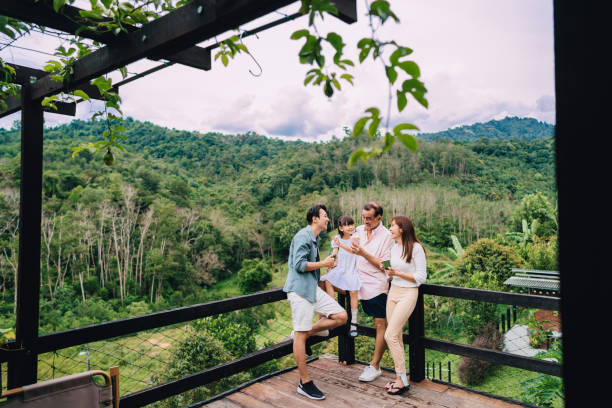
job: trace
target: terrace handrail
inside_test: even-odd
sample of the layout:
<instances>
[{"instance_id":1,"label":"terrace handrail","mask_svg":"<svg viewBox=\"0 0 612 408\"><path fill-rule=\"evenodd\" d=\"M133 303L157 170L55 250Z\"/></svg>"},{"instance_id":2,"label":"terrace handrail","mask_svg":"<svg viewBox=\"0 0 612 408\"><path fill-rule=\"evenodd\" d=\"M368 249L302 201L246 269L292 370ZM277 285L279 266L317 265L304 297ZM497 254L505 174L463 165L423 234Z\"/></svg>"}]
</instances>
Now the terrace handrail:
<instances>
[{"instance_id":1,"label":"terrace handrail","mask_svg":"<svg viewBox=\"0 0 612 408\"><path fill-rule=\"evenodd\" d=\"M561 364L523 356L425 337L423 295L430 295L554 310L560 310L560 299L552 297L511 293L441 285L423 284L420 288L416 307L409 321L409 333L403 335L404 341L409 347L409 368L412 381L422 381L425 377L425 348L511 366L561 377ZM15 343L10 343L0 350L0 361L15 365L22 358L65 348L136 333L206 317L279 301L286 299L286 293L279 288L242 296L172 309L165 311L83 327L40 336L36 339L31 350L15 349ZM292 353L292 340L286 340L275 345L256 351L240 358L196 373L121 397L121 405L125 407L140 407L254 367L267 361L287 355ZM330 338L339 337L339 361L349 364L355 363L354 338L348 336L348 324L331 331ZM359 325L358 333L375 338L375 328ZM350 307L348 296L339 295L339 301L345 308ZM308 339L308 346L327 340L321 336Z\"/></svg>"}]
</instances>

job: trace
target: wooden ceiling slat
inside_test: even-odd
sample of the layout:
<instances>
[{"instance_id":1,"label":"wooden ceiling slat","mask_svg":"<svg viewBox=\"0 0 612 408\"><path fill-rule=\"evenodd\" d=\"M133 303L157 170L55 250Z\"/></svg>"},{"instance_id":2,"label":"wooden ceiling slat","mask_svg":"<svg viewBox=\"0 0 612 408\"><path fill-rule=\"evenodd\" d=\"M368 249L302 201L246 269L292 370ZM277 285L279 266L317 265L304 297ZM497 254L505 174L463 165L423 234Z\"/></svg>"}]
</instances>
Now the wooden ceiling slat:
<instances>
[{"instance_id":1,"label":"wooden ceiling slat","mask_svg":"<svg viewBox=\"0 0 612 408\"><path fill-rule=\"evenodd\" d=\"M50 2L35 2L32 0L3 0L0 3L0 14L7 15L21 20L73 34L81 27L80 21L82 20L79 13L81 9L68 5L63 6L62 13L55 13ZM195 46L193 46L176 54L172 53L165 55L151 58L157 60L161 58L177 63L200 69L207 70L211 70L211 63L210 50ZM101 42L108 45L115 44L120 44L125 34L116 36L110 32L106 33L100 33L88 30L84 30L79 33L80 36ZM132 31L136 31L137 27L126 27Z\"/></svg>"}]
</instances>

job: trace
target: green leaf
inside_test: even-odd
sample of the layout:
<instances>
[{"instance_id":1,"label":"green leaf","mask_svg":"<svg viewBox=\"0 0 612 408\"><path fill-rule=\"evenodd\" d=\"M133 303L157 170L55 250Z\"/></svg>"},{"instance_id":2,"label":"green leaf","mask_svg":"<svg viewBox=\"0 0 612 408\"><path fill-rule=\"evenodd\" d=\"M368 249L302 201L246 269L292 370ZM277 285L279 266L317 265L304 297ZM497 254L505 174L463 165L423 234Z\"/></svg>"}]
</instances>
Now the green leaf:
<instances>
[{"instance_id":1,"label":"green leaf","mask_svg":"<svg viewBox=\"0 0 612 408\"><path fill-rule=\"evenodd\" d=\"M127 76L127 67L124 66L119 69L123 79L125 79Z\"/></svg>"},{"instance_id":2,"label":"green leaf","mask_svg":"<svg viewBox=\"0 0 612 408\"><path fill-rule=\"evenodd\" d=\"M377 0L370 5L370 9L369 14L374 16L378 16L381 20L383 24L391 16L397 23L399 20L395 14L391 11L389 2L384 0Z\"/></svg>"},{"instance_id":3,"label":"green leaf","mask_svg":"<svg viewBox=\"0 0 612 408\"><path fill-rule=\"evenodd\" d=\"M416 152L418 148L418 144L417 140L413 135L405 134L398 134L400 135L396 135L405 146L413 152Z\"/></svg>"},{"instance_id":4,"label":"green leaf","mask_svg":"<svg viewBox=\"0 0 612 408\"><path fill-rule=\"evenodd\" d=\"M375 107L372 107L365 110L365 112L367 112L371 113L373 119L380 116L380 110Z\"/></svg>"},{"instance_id":5,"label":"green leaf","mask_svg":"<svg viewBox=\"0 0 612 408\"><path fill-rule=\"evenodd\" d=\"M305 87L315 76L316 75L309 75L305 78L304 83Z\"/></svg>"},{"instance_id":6,"label":"green leaf","mask_svg":"<svg viewBox=\"0 0 612 408\"><path fill-rule=\"evenodd\" d=\"M339 53L343 49L344 45L341 36L333 32L329 32L326 39Z\"/></svg>"},{"instance_id":7,"label":"green leaf","mask_svg":"<svg viewBox=\"0 0 612 408\"><path fill-rule=\"evenodd\" d=\"M99 12L84 10L80 10L79 13L81 17L85 18L89 18L97 20L102 20L103 18L102 14L98 13Z\"/></svg>"},{"instance_id":8,"label":"green leaf","mask_svg":"<svg viewBox=\"0 0 612 408\"><path fill-rule=\"evenodd\" d=\"M363 38L358 42L357 47L362 50L361 51L359 55L359 60L361 64L365 59L366 59L374 44L373 40L369 38Z\"/></svg>"},{"instance_id":9,"label":"green leaf","mask_svg":"<svg viewBox=\"0 0 612 408\"><path fill-rule=\"evenodd\" d=\"M415 153L418 148L418 143L417 139L413 135L406 133L402 133L402 131L407 130L418 130L418 127L412 124L407 123L403 123L394 127L393 132L394 136L395 136L409 149Z\"/></svg>"},{"instance_id":10,"label":"green leaf","mask_svg":"<svg viewBox=\"0 0 612 408\"><path fill-rule=\"evenodd\" d=\"M420 75L420 70L418 66L415 62L411 61L407 61L403 62L400 62L398 65L401 69L405 71L408 75L410 75L414 78L418 78Z\"/></svg>"},{"instance_id":11,"label":"green leaf","mask_svg":"<svg viewBox=\"0 0 612 408\"><path fill-rule=\"evenodd\" d=\"M340 84L337 79L333 78L331 80L333 85L335 86L337 90L341 90L341 88Z\"/></svg>"},{"instance_id":12,"label":"green leaf","mask_svg":"<svg viewBox=\"0 0 612 408\"><path fill-rule=\"evenodd\" d=\"M114 1L112 0L100 0L107 10L108 8L109 10L111 3Z\"/></svg>"},{"instance_id":13,"label":"green leaf","mask_svg":"<svg viewBox=\"0 0 612 408\"><path fill-rule=\"evenodd\" d=\"M397 101L398 111L401 112L406 107L407 103L407 98L405 93L399 90L397 90L396 93L397 97Z\"/></svg>"},{"instance_id":14,"label":"green leaf","mask_svg":"<svg viewBox=\"0 0 612 408\"><path fill-rule=\"evenodd\" d=\"M360 148L353 152L349 158L347 163L347 167L350 168L353 166L357 159L362 158L362 157L365 153L363 149Z\"/></svg>"},{"instance_id":15,"label":"green leaf","mask_svg":"<svg viewBox=\"0 0 612 408\"><path fill-rule=\"evenodd\" d=\"M383 150L386 152L388 152L394 143L395 142L395 138L391 133L387 132L386 132L384 137L383 146Z\"/></svg>"},{"instance_id":16,"label":"green leaf","mask_svg":"<svg viewBox=\"0 0 612 408\"><path fill-rule=\"evenodd\" d=\"M370 118L368 117L364 117L362 118L361 118L355 123L352 134L354 138L356 138L360 136L364 129L365 125Z\"/></svg>"},{"instance_id":17,"label":"green leaf","mask_svg":"<svg viewBox=\"0 0 612 408\"><path fill-rule=\"evenodd\" d=\"M390 61L392 65L398 65L399 63L399 59L412 53L413 52L410 48L404 47L399 46L391 55L390 57Z\"/></svg>"},{"instance_id":18,"label":"green leaf","mask_svg":"<svg viewBox=\"0 0 612 408\"><path fill-rule=\"evenodd\" d=\"M302 37L306 36L306 37L310 36L310 34L309 30L305 29L303 29L301 30L295 31L291 36L290 38L293 40L296 40Z\"/></svg>"},{"instance_id":19,"label":"green leaf","mask_svg":"<svg viewBox=\"0 0 612 408\"><path fill-rule=\"evenodd\" d=\"M327 97L331 97L332 96L334 92L332 87L331 82L328 78L325 82L324 88L324 92Z\"/></svg>"},{"instance_id":20,"label":"green leaf","mask_svg":"<svg viewBox=\"0 0 612 408\"><path fill-rule=\"evenodd\" d=\"M423 93L427 92L427 91L422 82L417 79L407 79L409 80L405 80L402 84L402 90L405 92L413 93L414 91L418 91Z\"/></svg>"},{"instance_id":21,"label":"green leaf","mask_svg":"<svg viewBox=\"0 0 612 408\"><path fill-rule=\"evenodd\" d=\"M53 0L53 8L56 13L59 13L60 9L65 5L65 1L67 0Z\"/></svg>"},{"instance_id":22,"label":"green leaf","mask_svg":"<svg viewBox=\"0 0 612 408\"><path fill-rule=\"evenodd\" d=\"M415 99L418 102L423 106L426 108L428 108L428 101L423 94L424 93L418 92L413 92L412 94Z\"/></svg>"},{"instance_id":23,"label":"green leaf","mask_svg":"<svg viewBox=\"0 0 612 408\"><path fill-rule=\"evenodd\" d=\"M381 117L373 117L372 120L368 129L368 133L371 139L375 139L376 137L376 133L378 129L378 127L381 121Z\"/></svg>"},{"instance_id":24,"label":"green leaf","mask_svg":"<svg viewBox=\"0 0 612 408\"><path fill-rule=\"evenodd\" d=\"M322 54L318 53L316 54L315 55L315 59L319 67L323 68L325 64L325 58Z\"/></svg>"},{"instance_id":25,"label":"green leaf","mask_svg":"<svg viewBox=\"0 0 612 408\"><path fill-rule=\"evenodd\" d=\"M80 97L84 100L90 100L90 97L83 91L79 89L76 90L72 93L76 96Z\"/></svg>"},{"instance_id":26,"label":"green leaf","mask_svg":"<svg viewBox=\"0 0 612 408\"><path fill-rule=\"evenodd\" d=\"M349 82L351 85L355 85L353 83L353 76L350 74L345 74L347 73L343 74L339 77Z\"/></svg>"},{"instance_id":27,"label":"green leaf","mask_svg":"<svg viewBox=\"0 0 612 408\"><path fill-rule=\"evenodd\" d=\"M391 84L395 84L394 83L396 80L398 75L393 66L385 66L385 68L386 74Z\"/></svg>"}]
</instances>

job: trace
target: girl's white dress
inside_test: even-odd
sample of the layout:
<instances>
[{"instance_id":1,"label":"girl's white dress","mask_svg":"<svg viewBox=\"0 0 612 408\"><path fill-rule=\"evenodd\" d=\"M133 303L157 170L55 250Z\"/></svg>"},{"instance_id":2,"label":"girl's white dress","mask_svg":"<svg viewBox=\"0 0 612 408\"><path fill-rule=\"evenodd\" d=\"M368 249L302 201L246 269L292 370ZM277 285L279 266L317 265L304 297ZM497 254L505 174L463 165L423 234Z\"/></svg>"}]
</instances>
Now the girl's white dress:
<instances>
[{"instance_id":1,"label":"girl's white dress","mask_svg":"<svg viewBox=\"0 0 612 408\"><path fill-rule=\"evenodd\" d=\"M325 275L321 277L321 281L328 281L337 288L344 290L355 291L360 289L361 283L356 266L356 255L338 246L332 238L331 247L334 248L339 248L337 259L338 263L336 267L332 269ZM337 236L344 246L351 247L350 239L344 240L338 235Z\"/></svg>"}]
</instances>

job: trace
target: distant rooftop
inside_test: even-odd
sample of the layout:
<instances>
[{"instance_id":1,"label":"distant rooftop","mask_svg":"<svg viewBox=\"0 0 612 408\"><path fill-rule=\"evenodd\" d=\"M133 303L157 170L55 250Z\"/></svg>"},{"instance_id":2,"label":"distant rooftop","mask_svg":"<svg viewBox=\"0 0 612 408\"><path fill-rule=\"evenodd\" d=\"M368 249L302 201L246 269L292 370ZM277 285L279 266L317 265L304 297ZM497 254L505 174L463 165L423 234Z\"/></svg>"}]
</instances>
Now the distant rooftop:
<instances>
[{"instance_id":1,"label":"distant rooftop","mask_svg":"<svg viewBox=\"0 0 612 408\"><path fill-rule=\"evenodd\" d=\"M516 274L504 282L504 284L522 288L546 290L551 291L560 291L559 271L534 270L513 268L512 271Z\"/></svg>"}]
</instances>

